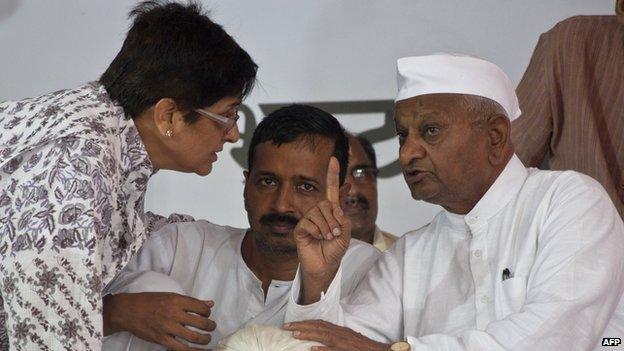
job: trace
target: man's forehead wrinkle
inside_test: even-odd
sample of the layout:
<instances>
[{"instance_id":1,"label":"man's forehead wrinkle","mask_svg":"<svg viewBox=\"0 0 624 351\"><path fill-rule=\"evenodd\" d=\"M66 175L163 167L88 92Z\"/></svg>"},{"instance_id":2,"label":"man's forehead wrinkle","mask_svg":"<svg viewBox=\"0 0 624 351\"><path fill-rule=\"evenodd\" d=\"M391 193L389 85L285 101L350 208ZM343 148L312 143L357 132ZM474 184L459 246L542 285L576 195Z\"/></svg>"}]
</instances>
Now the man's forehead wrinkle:
<instances>
[{"instance_id":1,"label":"man's forehead wrinkle","mask_svg":"<svg viewBox=\"0 0 624 351\"><path fill-rule=\"evenodd\" d=\"M427 109L425 110L415 110L410 113L411 119L406 121L405 125L410 125L419 124L428 119L433 119L447 121L451 118L448 113L445 113L436 109Z\"/></svg>"},{"instance_id":2,"label":"man's forehead wrinkle","mask_svg":"<svg viewBox=\"0 0 624 351\"><path fill-rule=\"evenodd\" d=\"M429 109L424 111L419 111L417 110L412 113L412 116L415 118L425 119L426 118L435 118L440 117L446 115L437 110L433 110Z\"/></svg>"}]
</instances>

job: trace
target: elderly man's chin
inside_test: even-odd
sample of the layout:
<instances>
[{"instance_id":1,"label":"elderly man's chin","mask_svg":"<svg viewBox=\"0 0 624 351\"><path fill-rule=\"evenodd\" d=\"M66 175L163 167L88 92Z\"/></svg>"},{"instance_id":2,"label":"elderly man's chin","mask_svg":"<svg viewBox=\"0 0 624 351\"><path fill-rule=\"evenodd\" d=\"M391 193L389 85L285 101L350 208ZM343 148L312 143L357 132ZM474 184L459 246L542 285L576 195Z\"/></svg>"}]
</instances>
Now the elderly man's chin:
<instances>
[{"instance_id":1,"label":"elderly man's chin","mask_svg":"<svg viewBox=\"0 0 624 351\"><path fill-rule=\"evenodd\" d=\"M412 198L415 200L425 201L431 203L436 203L434 200L439 191L433 184L425 184L421 182L414 184L407 184L410 189Z\"/></svg>"},{"instance_id":2,"label":"elderly man's chin","mask_svg":"<svg viewBox=\"0 0 624 351\"><path fill-rule=\"evenodd\" d=\"M202 165L197 169L196 169L194 173L200 176L205 176L211 173L211 172L213 168L213 162L209 162Z\"/></svg>"}]
</instances>

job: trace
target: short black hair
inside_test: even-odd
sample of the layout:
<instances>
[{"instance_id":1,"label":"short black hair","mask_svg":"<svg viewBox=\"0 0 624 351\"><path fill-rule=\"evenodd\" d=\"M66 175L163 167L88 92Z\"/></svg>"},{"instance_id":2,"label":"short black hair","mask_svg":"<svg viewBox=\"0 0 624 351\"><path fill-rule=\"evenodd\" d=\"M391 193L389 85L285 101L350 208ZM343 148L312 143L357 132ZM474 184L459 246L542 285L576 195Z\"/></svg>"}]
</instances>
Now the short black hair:
<instances>
[{"instance_id":1,"label":"short black hair","mask_svg":"<svg viewBox=\"0 0 624 351\"><path fill-rule=\"evenodd\" d=\"M362 135L356 135L358 136L354 136L354 137L360 144L364 150L365 153L367 157L371 162L373 168L377 169L377 163L375 150L373 146L369 140L365 137Z\"/></svg>"},{"instance_id":2,"label":"short black hair","mask_svg":"<svg viewBox=\"0 0 624 351\"><path fill-rule=\"evenodd\" d=\"M322 136L327 138L334 142L334 147L332 155L337 158L340 166L339 178L341 186L345 180L348 162L348 141L346 133L336 118L327 112L313 106L296 104L281 108L267 115L258 125L254 132L249 146L248 155L248 170L252 169L254 157L255 149L258 144L269 141L278 146L298 140L301 136Z\"/></svg>"},{"instance_id":3,"label":"short black hair","mask_svg":"<svg viewBox=\"0 0 624 351\"><path fill-rule=\"evenodd\" d=\"M199 4L191 2L186 5L159 1L144 1L137 5L128 16L134 20L121 49L100 79L111 98L122 106L127 116L133 119L162 98L172 98L181 110L189 110L185 118L188 124L199 118L193 109L209 106L227 96L245 97L252 89L256 78L257 66L251 58L221 26L211 21Z\"/></svg>"}]
</instances>

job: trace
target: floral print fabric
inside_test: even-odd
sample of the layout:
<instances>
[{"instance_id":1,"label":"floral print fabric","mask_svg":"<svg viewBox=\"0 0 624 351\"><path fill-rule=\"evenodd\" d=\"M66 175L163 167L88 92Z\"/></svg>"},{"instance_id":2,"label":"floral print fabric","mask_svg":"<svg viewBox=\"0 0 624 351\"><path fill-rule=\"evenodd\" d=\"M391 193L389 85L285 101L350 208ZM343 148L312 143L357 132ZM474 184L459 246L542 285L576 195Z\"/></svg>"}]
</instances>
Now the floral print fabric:
<instances>
[{"instance_id":1,"label":"floral print fabric","mask_svg":"<svg viewBox=\"0 0 624 351\"><path fill-rule=\"evenodd\" d=\"M65 90L26 100L0 103L0 297L6 313L0 313L0 346L18 350L95 350L100 348L102 333L102 289L122 269L144 241L149 223L143 211L145 189L153 169L137 130L132 120L125 117L123 109L112 101L99 83L94 82L72 90Z\"/></svg>"}]
</instances>

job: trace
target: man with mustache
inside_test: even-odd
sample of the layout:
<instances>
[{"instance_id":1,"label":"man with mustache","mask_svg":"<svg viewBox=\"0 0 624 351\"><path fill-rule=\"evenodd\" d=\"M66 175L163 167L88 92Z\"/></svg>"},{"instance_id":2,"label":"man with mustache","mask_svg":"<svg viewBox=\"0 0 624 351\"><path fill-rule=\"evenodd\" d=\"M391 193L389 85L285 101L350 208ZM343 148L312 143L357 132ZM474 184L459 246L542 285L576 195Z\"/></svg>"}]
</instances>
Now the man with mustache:
<instances>
[{"instance_id":1,"label":"man with mustache","mask_svg":"<svg viewBox=\"0 0 624 351\"><path fill-rule=\"evenodd\" d=\"M384 251L391 247L394 242L397 238L391 234L381 230L376 224L378 210L377 191L377 176L378 172L375 151L371 143L364 136L356 136L349 134L349 160L346 180L350 185L350 190L347 196L342 203L342 207L346 215L350 218L352 225L352 237L371 244L381 251Z\"/></svg>"},{"instance_id":2,"label":"man with mustache","mask_svg":"<svg viewBox=\"0 0 624 351\"><path fill-rule=\"evenodd\" d=\"M511 120L520 115L517 99L510 80L499 67L482 59L454 54L437 54L398 59L399 90L395 106L395 121L399 142L399 157L406 182L414 199L441 205L444 209L428 225L406 234L381 256L352 294L341 299L340 257L350 242L347 229L338 236L327 236L315 229L338 221L331 219L324 225L317 217L305 215L295 230L301 266L293 287L286 319L294 322L285 326L297 338L320 341L332 350L387 351L393 342L408 343L413 350L582 350L601 349L601 339L622 337L624 329L624 225L603 187L592 178L573 171L543 171L525 167L514 153L510 137Z\"/></svg>"},{"instance_id":3,"label":"man with mustache","mask_svg":"<svg viewBox=\"0 0 624 351\"><path fill-rule=\"evenodd\" d=\"M348 144L346 134L336 119L328 113L310 106L293 105L273 112L262 121L254 132L248 154L248 169L244 173L245 178L244 199L250 226L249 230L218 225L205 221L172 224L164 227L153 235L129 265L107 290L114 293L105 299L105 334L128 331L148 341L163 344L177 350L189 350L180 340L214 347L221 338L249 324L282 325L291 284L299 263L292 231L306 212L327 196L326 188L330 158L334 159L332 173L343 185L347 168ZM363 242L352 239L344 259L345 279L342 288L346 293L352 290L379 255L378 250ZM125 333L118 333L107 339L104 344L105 350L159 350L165 348ZM186 313L186 307L203 303L210 308L201 315ZM342 185L340 190L343 197L348 191L348 186ZM211 334L190 330L188 326L198 328ZM181 295L167 295L156 291L174 292Z\"/></svg>"}]
</instances>

